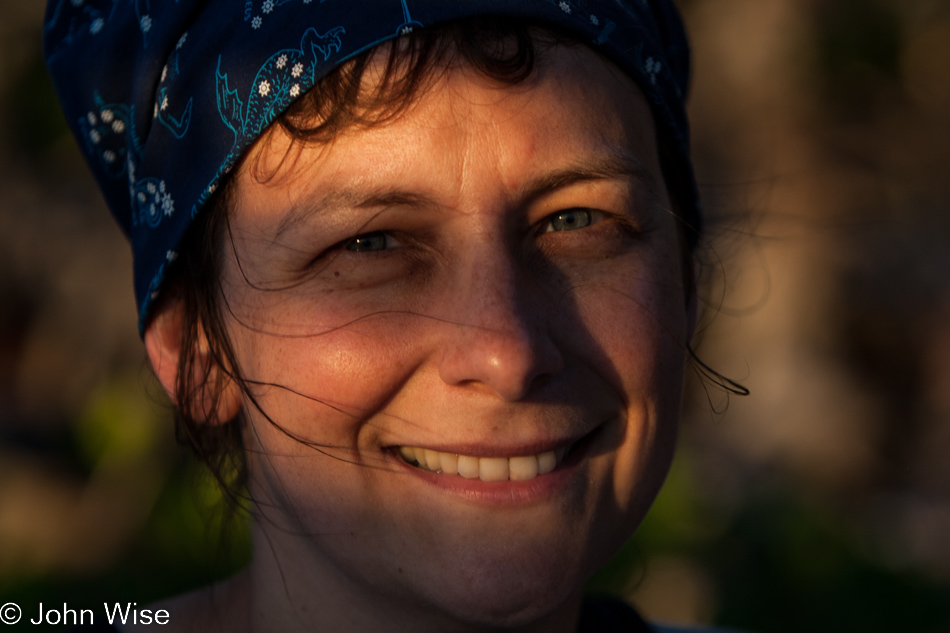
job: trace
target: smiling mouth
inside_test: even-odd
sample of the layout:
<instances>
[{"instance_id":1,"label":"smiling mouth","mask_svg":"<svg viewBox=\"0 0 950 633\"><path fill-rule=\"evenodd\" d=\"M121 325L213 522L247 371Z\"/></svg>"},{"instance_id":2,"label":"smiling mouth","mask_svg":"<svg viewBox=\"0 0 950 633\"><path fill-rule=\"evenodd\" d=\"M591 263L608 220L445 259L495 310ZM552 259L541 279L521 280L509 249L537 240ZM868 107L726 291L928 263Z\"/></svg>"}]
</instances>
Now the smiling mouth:
<instances>
[{"instance_id":1,"label":"smiling mouth","mask_svg":"<svg viewBox=\"0 0 950 633\"><path fill-rule=\"evenodd\" d=\"M468 479L479 479L484 482L511 481L526 481L551 472L560 465L574 445L531 455L507 457L479 457L441 452L423 448L402 446L396 452L405 463L430 472L445 475L456 475Z\"/></svg>"}]
</instances>

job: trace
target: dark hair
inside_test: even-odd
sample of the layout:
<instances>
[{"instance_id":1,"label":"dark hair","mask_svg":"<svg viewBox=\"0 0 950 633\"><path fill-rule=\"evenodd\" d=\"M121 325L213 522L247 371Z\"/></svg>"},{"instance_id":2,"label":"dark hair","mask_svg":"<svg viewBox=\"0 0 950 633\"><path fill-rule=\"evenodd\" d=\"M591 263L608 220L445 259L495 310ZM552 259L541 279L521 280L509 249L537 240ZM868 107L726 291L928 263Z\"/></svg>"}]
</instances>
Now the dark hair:
<instances>
[{"instance_id":1,"label":"dark hair","mask_svg":"<svg viewBox=\"0 0 950 633\"><path fill-rule=\"evenodd\" d=\"M282 130L300 143L326 143L345 128L378 126L398 116L443 72L461 66L470 68L503 85L515 85L530 79L535 68L537 51L546 47L579 45L573 37L518 20L485 17L455 22L433 29L419 30L363 54L337 68L288 109L273 128ZM231 184L224 184L186 234L168 291L180 300L183 313L182 353L179 359L176 412L176 431L179 441L190 445L200 461L207 465L230 501L237 502L246 478L240 415L235 420L214 420L218 400L228 381L234 381L253 403L247 382L234 369L237 365L224 325L226 308L219 284L228 232L228 212ZM682 209L678 194L683 186L662 143L658 148L663 174L674 209ZM686 273L684 287L692 289L692 255L698 239L694 228L680 221ZM368 67L382 61L380 77L374 76L374 90L367 91L363 81ZM192 412L211 411L211 422L199 419ZM195 351L206 344L208 353L200 356Z\"/></svg>"}]
</instances>

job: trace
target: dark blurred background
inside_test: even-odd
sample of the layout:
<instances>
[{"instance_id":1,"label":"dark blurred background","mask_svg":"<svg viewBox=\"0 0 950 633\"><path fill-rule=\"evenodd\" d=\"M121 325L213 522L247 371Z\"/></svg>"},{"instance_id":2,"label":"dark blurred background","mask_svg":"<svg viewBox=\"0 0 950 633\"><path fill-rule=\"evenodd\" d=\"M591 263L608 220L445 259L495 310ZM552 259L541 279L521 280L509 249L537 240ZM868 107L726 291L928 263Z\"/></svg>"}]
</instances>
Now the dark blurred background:
<instances>
[{"instance_id":1,"label":"dark blurred background","mask_svg":"<svg viewBox=\"0 0 950 633\"><path fill-rule=\"evenodd\" d=\"M950 0L681 0L694 46L695 68L692 102L696 165L711 222L703 255L705 318L698 354L708 365L749 387L753 395L739 399L695 378L688 389L682 445L668 483L646 523L622 553L590 586L627 595L651 617L679 623L714 623L760 632L948 633L950 624ZM0 1L0 603L68 603L73 607L125 600L141 603L207 582L238 567L248 554L239 520L233 537L222 543L220 500L213 487L174 442L168 407L147 368L136 332L129 250L101 201L60 115L41 58L42 2Z\"/></svg>"}]
</instances>

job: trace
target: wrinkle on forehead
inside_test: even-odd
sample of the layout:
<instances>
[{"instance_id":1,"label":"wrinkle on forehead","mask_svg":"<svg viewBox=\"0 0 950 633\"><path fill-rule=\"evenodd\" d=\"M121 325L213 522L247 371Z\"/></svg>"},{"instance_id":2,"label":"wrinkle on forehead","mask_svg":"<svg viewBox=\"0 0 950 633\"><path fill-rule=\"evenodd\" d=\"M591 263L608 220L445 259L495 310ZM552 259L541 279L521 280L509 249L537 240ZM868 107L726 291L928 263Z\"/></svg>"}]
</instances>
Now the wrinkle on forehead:
<instances>
[{"instance_id":1,"label":"wrinkle on forehead","mask_svg":"<svg viewBox=\"0 0 950 633\"><path fill-rule=\"evenodd\" d=\"M481 75L477 70L463 66L445 71L397 117L376 126L344 129L328 143L303 145L282 131L269 133L254 147L255 159L274 174L262 182L246 167L239 173L246 192L261 187L274 191L289 183L297 191L286 201L276 237L293 228L307 217L327 209L395 206L446 207L465 210L460 202L478 181L471 172L478 164L484 173L487 165L502 182L509 199L497 201L509 205L579 181L623 177L635 179L651 199L661 199L665 191L658 162L652 114L636 84L610 63L583 46L570 47L556 46L540 52L533 76L519 85L502 85ZM367 167L356 176L337 177L348 152L360 151ZM505 134L505 123L518 117L528 106L541 113L525 123L525 134ZM619 117L615 103L617 90L630 95L628 111ZM425 169L437 174L430 192L416 176ZM576 112L565 112L564 102L589 103L594 104ZM555 147L564 147L563 156L549 150L553 137ZM310 181L329 185L315 188ZM394 186L412 181L413 186Z\"/></svg>"}]
</instances>

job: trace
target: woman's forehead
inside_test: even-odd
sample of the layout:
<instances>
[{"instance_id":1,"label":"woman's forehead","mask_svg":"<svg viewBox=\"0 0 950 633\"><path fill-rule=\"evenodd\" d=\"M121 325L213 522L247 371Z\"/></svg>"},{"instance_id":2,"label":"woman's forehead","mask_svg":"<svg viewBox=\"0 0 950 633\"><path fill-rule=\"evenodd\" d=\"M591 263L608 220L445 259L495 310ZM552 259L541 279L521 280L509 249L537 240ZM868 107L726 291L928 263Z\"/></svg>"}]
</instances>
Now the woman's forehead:
<instances>
[{"instance_id":1,"label":"woman's forehead","mask_svg":"<svg viewBox=\"0 0 950 633\"><path fill-rule=\"evenodd\" d=\"M196 217L230 181L236 165L267 128L302 96L348 64L364 62L368 50L397 38L412 55L448 38L478 50L485 42L490 50L500 34L516 33L521 42L528 24L541 24L576 41L585 42L619 65L647 95L664 151L664 169L675 172L678 196L692 226L697 226L699 210L690 161L684 103L689 71L688 44L673 0L599 0L556 2L544 0L413 1L409 20L406 3L369 0L328 0L317 3L273 3L266 15L251 15L243 4L220 0L153 3L147 20L141 19L138 3L50 3L44 30L46 58L70 123L114 215L133 242L136 292L142 327L174 266L177 250ZM107 13L95 8L109 4Z\"/></svg>"},{"instance_id":2,"label":"woman's forehead","mask_svg":"<svg viewBox=\"0 0 950 633\"><path fill-rule=\"evenodd\" d=\"M557 181L600 175L630 174L644 180L660 178L653 119L645 98L635 83L609 62L584 46L555 46L541 52L532 77L515 85L502 84L465 65L446 69L417 94L398 116L371 126L352 125L339 131L328 143L297 140L277 126L257 144L240 171L238 191L259 187L264 191L316 182L336 183L332 193L318 192L324 201L330 194L337 200L379 199L381 183L387 178L402 180L434 170L444 174L443 180L464 176L465 169L477 161L490 161L500 174L509 173L520 179L506 184L513 190L534 190L554 187ZM375 95L379 87L370 80L363 88L366 93Z\"/></svg>"}]
</instances>

